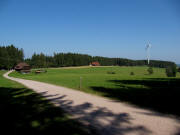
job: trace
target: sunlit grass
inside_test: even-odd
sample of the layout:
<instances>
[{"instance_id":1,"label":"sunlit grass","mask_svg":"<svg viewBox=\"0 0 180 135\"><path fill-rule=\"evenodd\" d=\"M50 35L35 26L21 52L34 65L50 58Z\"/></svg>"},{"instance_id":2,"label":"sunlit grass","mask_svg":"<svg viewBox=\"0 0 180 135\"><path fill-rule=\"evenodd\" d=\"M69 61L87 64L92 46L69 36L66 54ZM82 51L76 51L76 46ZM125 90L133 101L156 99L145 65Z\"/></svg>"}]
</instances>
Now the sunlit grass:
<instances>
[{"instance_id":1,"label":"sunlit grass","mask_svg":"<svg viewBox=\"0 0 180 135\"><path fill-rule=\"evenodd\" d=\"M63 86L76 89L78 90L80 86L80 77L82 77L82 89L80 90L92 93L94 92L91 87L93 86L104 87L116 88L116 86L111 82L108 80L141 80L151 78L167 78L165 74L165 69L161 68L153 68L154 72L152 75L148 75L147 71L148 67L122 67L116 66L118 67L94 67L80 68L66 69L62 68L52 69L47 69L47 73L44 73L36 74L33 72L29 74L21 74L17 72L10 74L10 76L23 78L26 79L36 80L38 81L50 83L57 85ZM136 85L135 84L130 86L134 87L141 87L137 84L138 85ZM110 72L112 71L116 74L108 74L108 72ZM130 75L131 72L134 72L134 75ZM180 77L179 73L176 78Z\"/></svg>"}]
</instances>

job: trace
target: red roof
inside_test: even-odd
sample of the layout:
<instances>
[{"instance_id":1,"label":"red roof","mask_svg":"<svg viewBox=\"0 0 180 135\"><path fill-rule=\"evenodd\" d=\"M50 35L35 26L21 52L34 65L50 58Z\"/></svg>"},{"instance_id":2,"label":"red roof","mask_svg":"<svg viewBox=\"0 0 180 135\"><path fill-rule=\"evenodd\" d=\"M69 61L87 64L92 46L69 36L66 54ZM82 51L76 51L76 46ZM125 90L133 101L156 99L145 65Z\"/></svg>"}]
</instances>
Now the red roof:
<instances>
[{"instance_id":1,"label":"red roof","mask_svg":"<svg viewBox=\"0 0 180 135\"><path fill-rule=\"evenodd\" d=\"M91 65L94 66L100 66L100 63L96 61L97 62L92 62Z\"/></svg>"}]
</instances>

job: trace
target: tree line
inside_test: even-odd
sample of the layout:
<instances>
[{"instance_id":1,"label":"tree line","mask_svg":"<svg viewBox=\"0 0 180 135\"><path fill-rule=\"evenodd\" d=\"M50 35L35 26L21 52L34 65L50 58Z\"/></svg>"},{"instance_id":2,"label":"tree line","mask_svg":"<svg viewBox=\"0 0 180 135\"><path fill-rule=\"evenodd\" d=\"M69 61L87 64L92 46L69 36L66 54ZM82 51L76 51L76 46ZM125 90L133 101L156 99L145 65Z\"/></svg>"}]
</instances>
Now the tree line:
<instances>
[{"instance_id":1,"label":"tree line","mask_svg":"<svg viewBox=\"0 0 180 135\"><path fill-rule=\"evenodd\" d=\"M91 62L95 62L95 61L99 62L101 66L142 66L147 65L147 60L135 60L120 58L112 58L97 56L91 56L86 54L70 53L54 53L54 55L52 56L46 56L46 55L42 53L38 54L34 53L31 58L24 60L34 68L40 68L55 67L59 67L78 66L83 66L90 65ZM151 60L149 66L154 67L165 68L169 66L175 66L177 65L173 62L156 60Z\"/></svg>"},{"instance_id":2,"label":"tree line","mask_svg":"<svg viewBox=\"0 0 180 135\"><path fill-rule=\"evenodd\" d=\"M12 68L19 62L25 61L27 63L33 68L39 68L58 67L78 66L84 66L88 65L92 62L97 61L103 66L142 66L147 65L147 60L134 60L122 58L112 58L97 56L91 56L86 54L70 53L54 53L53 56L48 56L43 53L38 54L34 53L31 58L25 59L24 60L24 56L23 49L19 49L15 47L12 45L8 46L4 46L0 47L0 69L8 69ZM155 60L151 60L150 62L150 66L153 67L158 67L163 68L176 65L174 62L165 61Z\"/></svg>"}]
</instances>

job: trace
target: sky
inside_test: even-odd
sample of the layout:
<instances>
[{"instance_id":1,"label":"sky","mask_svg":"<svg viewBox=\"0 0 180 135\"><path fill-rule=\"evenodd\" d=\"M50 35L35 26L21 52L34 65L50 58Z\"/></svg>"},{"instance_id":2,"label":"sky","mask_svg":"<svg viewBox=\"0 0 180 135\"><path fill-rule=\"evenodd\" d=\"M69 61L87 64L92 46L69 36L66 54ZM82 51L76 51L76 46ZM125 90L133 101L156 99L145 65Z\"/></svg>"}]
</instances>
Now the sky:
<instances>
[{"instance_id":1,"label":"sky","mask_svg":"<svg viewBox=\"0 0 180 135\"><path fill-rule=\"evenodd\" d=\"M180 64L180 0L0 0L0 46L10 45L11 44L24 49L25 58L31 57L34 52L39 53L43 52L48 55L53 55L54 52L70 52L88 54L94 56L117 57L135 59L146 59L146 54L145 47L148 42L153 46L150 50L151 59L173 61Z\"/></svg>"}]
</instances>

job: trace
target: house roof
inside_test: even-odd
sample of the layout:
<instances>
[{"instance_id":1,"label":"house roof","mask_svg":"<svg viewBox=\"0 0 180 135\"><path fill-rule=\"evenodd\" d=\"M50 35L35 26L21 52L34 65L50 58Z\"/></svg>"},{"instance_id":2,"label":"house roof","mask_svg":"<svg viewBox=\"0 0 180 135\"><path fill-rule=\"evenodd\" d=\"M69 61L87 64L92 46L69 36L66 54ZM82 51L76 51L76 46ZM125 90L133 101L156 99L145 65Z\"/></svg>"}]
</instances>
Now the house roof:
<instances>
[{"instance_id":1,"label":"house roof","mask_svg":"<svg viewBox=\"0 0 180 135\"><path fill-rule=\"evenodd\" d=\"M19 63L15 66L16 69L20 69L24 67L28 67L26 66L30 67L29 66L27 63L23 62Z\"/></svg>"},{"instance_id":2,"label":"house roof","mask_svg":"<svg viewBox=\"0 0 180 135\"><path fill-rule=\"evenodd\" d=\"M90 64L95 65L100 65L100 63L96 61L97 62L93 62Z\"/></svg>"}]
</instances>

